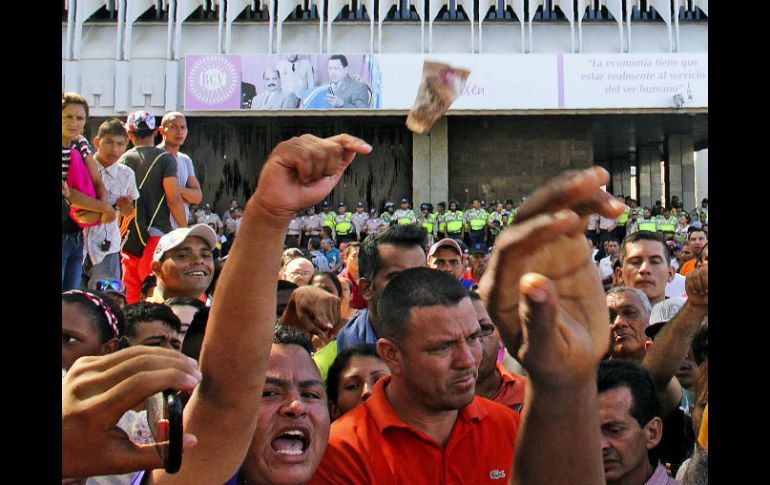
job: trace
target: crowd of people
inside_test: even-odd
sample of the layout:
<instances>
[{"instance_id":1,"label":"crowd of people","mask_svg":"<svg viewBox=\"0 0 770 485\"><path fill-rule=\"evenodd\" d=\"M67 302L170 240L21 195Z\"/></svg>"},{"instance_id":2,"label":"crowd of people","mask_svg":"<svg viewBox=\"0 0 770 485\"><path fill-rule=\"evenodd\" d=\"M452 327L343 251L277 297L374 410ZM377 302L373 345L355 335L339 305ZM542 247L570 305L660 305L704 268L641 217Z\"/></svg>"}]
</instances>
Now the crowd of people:
<instances>
[{"instance_id":1,"label":"crowd of people","mask_svg":"<svg viewBox=\"0 0 770 485\"><path fill-rule=\"evenodd\" d=\"M66 92L62 98L62 479L67 484L400 484L407 483L624 484L705 484L708 470L708 286L707 202L687 216L702 223L669 232L670 215L686 216L677 199L662 209L653 229L651 211L640 218L634 202L603 191L610 175L600 167L565 173L541 186L516 208L496 202L488 214L479 199L465 212L453 201L436 212L426 203L416 215L404 198L398 210L388 202L382 215L358 202L353 214L342 203L334 213L327 198L355 157L372 152L366 141L344 134L322 139L307 134L278 144L264 162L254 194L241 207L236 199L221 219L203 199L189 156L179 151L187 132L183 113L167 113L156 130L154 116L143 111L102 123L91 144L81 136L89 108L81 96ZM178 391L184 403L184 454L178 473L165 472L142 400L166 388Z\"/></svg>"}]
</instances>

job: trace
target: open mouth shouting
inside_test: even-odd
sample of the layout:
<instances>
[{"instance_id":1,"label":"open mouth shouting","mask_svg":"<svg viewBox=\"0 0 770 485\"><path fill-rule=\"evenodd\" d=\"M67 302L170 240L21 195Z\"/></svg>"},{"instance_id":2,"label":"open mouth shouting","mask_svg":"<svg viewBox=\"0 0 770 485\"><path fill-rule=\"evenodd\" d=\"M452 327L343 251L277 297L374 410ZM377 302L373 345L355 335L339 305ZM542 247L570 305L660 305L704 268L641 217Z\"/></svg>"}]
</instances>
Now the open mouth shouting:
<instances>
[{"instance_id":1,"label":"open mouth shouting","mask_svg":"<svg viewBox=\"0 0 770 485\"><path fill-rule=\"evenodd\" d=\"M309 448L310 442L309 432L305 429L299 428L282 429L275 435L271 442L271 447L277 455L283 457L284 461L299 461L304 460L304 456Z\"/></svg>"}]
</instances>

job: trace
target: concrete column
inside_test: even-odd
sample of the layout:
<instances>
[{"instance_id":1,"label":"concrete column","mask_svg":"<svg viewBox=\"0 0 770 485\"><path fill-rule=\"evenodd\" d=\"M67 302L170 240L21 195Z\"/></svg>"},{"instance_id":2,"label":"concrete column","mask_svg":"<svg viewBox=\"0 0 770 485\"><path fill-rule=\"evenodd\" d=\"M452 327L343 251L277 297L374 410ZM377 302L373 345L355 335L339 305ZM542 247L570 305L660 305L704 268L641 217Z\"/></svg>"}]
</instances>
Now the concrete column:
<instances>
[{"instance_id":1,"label":"concrete column","mask_svg":"<svg viewBox=\"0 0 770 485\"><path fill-rule=\"evenodd\" d=\"M612 189L613 195L621 194L626 196L631 194L631 163L624 158L612 159L611 165L612 169L611 171L612 177Z\"/></svg>"},{"instance_id":2,"label":"concrete column","mask_svg":"<svg viewBox=\"0 0 770 485\"><path fill-rule=\"evenodd\" d=\"M622 179L623 175L622 171L623 169L623 161L619 159L614 159L610 162L611 164L611 191L613 195L623 194L626 195L622 192L623 188L623 183Z\"/></svg>"},{"instance_id":3,"label":"concrete column","mask_svg":"<svg viewBox=\"0 0 770 485\"><path fill-rule=\"evenodd\" d=\"M708 197L708 149L704 149L697 152L696 165L695 164L696 186L696 205L699 206L702 199Z\"/></svg>"},{"instance_id":4,"label":"concrete column","mask_svg":"<svg viewBox=\"0 0 770 485\"><path fill-rule=\"evenodd\" d=\"M666 161L668 169L668 185L667 190L669 199L672 195L677 195L682 202L685 208L689 209L697 206L695 191L694 147L692 137L680 135L669 135L666 141Z\"/></svg>"},{"instance_id":5,"label":"concrete column","mask_svg":"<svg viewBox=\"0 0 770 485\"><path fill-rule=\"evenodd\" d=\"M632 192L631 185L631 169L632 161L625 159L620 160L621 164L622 184L622 194L625 196L630 196Z\"/></svg>"},{"instance_id":6,"label":"concrete column","mask_svg":"<svg viewBox=\"0 0 770 485\"><path fill-rule=\"evenodd\" d=\"M446 201L448 197L448 124L446 118L442 118L434 125L428 134L413 134L413 186L412 203L413 207L418 207L421 202L430 202L434 204L440 201Z\"/></svg>"},{"instance_id":7,"label":"concrete column","mask_svg":"<svg viewBox=\"0 0 770 485\"><path fill-rule=\"evenodd\" d=\"M655 157L650 162L650 190L651 204L655 205L656 202L661 200L662 194L661 173L660 154L659 150L655 150Z\"/></svg>"},{"instance_id":8,"label":"concrete column","mask_svg":"<svg viewBox=\"0 0 770 485\"><path fill-rule=\"evenodd\" d=\"M654 201L660 198L660 155L658 147L654 144L649 146L642 146L637 149L637 154L639 189L639 203L641 207L654 205Z\"/></svg>"}]
</instances>

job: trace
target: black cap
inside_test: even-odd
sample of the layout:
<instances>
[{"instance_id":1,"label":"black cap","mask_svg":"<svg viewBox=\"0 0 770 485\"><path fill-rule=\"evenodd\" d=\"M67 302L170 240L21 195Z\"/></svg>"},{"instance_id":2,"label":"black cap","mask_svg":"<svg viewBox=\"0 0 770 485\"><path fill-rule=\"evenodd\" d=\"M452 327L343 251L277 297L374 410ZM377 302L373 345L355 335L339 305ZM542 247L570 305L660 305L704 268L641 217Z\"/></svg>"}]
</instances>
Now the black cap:
<instances>
[{"instance_id":1,"label":"black cap","mask_svg":"<svg viewBox=\"0 0 770 485\"><path fill-rule=\"evenodd\" d=\"M402 198L400 202L401 204L405 203L409 203L408 199L405 197L403 198Z\"/></svg>"},{"instance_id":2,"label":"black cap","mask_svg":"<svg viewBox=\"0 0 770 485\"><path fill-rule=\"evenodd\" d=\"M392 207L394 207L394 202L390 201L386 201L384 205L385 208Z\"/></svg>"},{"instance_id":3,"label":"black cap","mask_svg":"<svg viewBox=\"0 0 770 485\"><path fill-rule=\"evenodd\" d=\"M205 203L203 206L204 209L211 209L212 207L210 203Z\"/></svg>"},{"instance_id":4,"label":"black cap","mask_svg":"<svg viewBox=\"0 0 770 485\"><path fill-rule=\"evenodd\" d=\"M423 210L430 210L431 207L429 203L423 203L420 205L420 209Z\"/></svg>"},{"instance_id":5,"label":"black cap","mask_svg":"<svg viewBox=\"0 0 770 485\"><path fill-rule=\"evenodd\" d=\"M343 202L339 202L338 207L346 207L345 203Z\"/></svg>"},{"instance_id":6,"label":"black cap","mask_svg":"<svg viewBox=\"0 0 770 485\"><path fill-rule=\"evenodd\" d=\"M472 246L471 245L470 252L471 254L475 254L479 253L488 254L489 250L486 244L484 243L477 243Z\"/></svg>"},{"instance_id":7,"label":"black cap","mask_svg":"<svg viewBox=\"0 0 770 485\"><path fill-rule=\"evenodd\" d=\"M321 205L323 206L321 207L331 207L331 201L329 200L324 200Z\"/></svg>"},{"instance_id":8,"label":"black cap","mask_svg":"<svg viewBox=\"0 0 770 485\"><path fill-rule=\"evenodd\" d=\"M365 207L364 203L361 201L360 201L357 203L357 207L363 208L364 207Z\"/></svg>"},{"instance_id":9,"label":"black cap","mask_svg":"<svg viewBox=\"0 0 770 485\"><path fill-rule=\"evenodd\" d=\"M373 208L368 212L371 214L377 214L378 212L379 211L375 208Z\"/></svg>"}]
</instances>

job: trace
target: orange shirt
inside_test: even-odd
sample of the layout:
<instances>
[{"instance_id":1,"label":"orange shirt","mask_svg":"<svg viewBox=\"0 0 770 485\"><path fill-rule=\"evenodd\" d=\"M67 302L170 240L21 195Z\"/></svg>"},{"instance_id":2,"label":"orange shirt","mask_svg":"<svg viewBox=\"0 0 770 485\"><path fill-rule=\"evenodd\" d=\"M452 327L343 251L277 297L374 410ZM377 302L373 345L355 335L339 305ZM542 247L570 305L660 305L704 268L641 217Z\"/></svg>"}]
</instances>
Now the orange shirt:
<instances>
[{"instance_id":1,"label":"orange shirt","mask_svg":"<svg viewBox=\"0 0 770 485\"><path fill-rule=\"evenodd\" d=\"M447 444L444 448L426 434L412 427L399 418L385 396L384 387L391 381L389 376L378 381L371 397L365 402L332 423L328 447L317 471L310 481L309 485L328 484L386 484L390 485L453 484L507 484L511 474L515 441L519 425L519 415L510 409L486 399L475 397L472 403L460 410Z\"/></svg>"},{"instance_id":2,"label":"orange shirt","mask_svg":"<svg viewBox=\"0 0 770 485\"><path fill-rule=\"evenodd\" d=\"M697 262L698 261L694 258L689 260L683 264L682 265L679 270L679 274L686 276L693 272L695 270L695 266Z\"/></svg>"},{"instance_id":3,"label":"orange shirt","mask_svg":"<svg viewBox=\"0 0 770 485\"><path fill-rule=\"evenodd\" d=\"M512 372L505 368L499 361L496 365L497 372L501 375L503 381L501 386L491 399L493 401L508 407L520 413L524 401L526 377Z\"/></svg>"}]
</instances>

